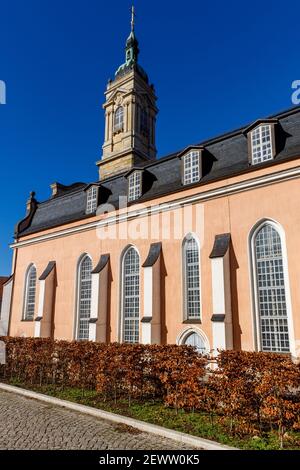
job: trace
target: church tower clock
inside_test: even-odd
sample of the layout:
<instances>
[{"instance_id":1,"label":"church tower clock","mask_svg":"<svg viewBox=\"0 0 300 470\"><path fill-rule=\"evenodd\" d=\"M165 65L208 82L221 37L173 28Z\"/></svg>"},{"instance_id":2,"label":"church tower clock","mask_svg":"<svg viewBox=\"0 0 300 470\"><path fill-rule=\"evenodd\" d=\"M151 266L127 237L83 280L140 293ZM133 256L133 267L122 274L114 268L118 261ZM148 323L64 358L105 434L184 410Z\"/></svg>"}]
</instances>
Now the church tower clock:
<instances>
[{"instance_id":1,"label":"church tower clock","mask_svg":"<svg viewBox=\"0 0 300 470\"><path fill-rule=\"evenodd\" d=\"M139 49L134 26L134 7L132 7L131 32L126 42L125 55L125 62L116 70L114 81L109 81L105 92L106 100L103 106L105 111L105 133L102 158L97 164L99 171L99 178L102 180L114 175L130 170L133 166L141 166L156 158L155 129L157 112L155 91L153 85L149 84L148 76L138 62Z\"/></svg>"}]
</instances>

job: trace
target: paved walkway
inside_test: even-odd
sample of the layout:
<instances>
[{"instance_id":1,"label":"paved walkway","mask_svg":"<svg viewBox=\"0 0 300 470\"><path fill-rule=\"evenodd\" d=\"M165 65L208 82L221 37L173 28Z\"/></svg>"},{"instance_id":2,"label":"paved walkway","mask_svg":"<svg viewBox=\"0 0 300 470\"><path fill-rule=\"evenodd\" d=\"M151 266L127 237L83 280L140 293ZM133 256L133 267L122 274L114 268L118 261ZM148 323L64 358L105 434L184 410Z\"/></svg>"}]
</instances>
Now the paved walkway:
<instances>
[{"instance_id":1,"label":"paved walkway","mask_svg":"<svg viewBox=\"0 0 300 470\"><path fill-rule=\"evenodd\" d=\"M125 425L113 423L59 407L54 406L0 390L0 449L29 449L52 450L57 449L62 450L66 449L97 450L133 450L137 449L146 450L170 450L191 449L191 447L157 436L138 431Z\"/></svg>"}]
</instances>

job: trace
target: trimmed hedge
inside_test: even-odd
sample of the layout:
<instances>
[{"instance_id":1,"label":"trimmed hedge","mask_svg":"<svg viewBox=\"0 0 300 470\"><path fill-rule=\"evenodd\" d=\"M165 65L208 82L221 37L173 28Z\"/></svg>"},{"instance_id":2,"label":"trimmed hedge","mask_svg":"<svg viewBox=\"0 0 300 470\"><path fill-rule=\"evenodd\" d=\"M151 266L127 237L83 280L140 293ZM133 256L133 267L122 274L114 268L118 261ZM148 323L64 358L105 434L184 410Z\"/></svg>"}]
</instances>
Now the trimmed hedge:
<instances>
[{"instance_id":1,"label":"trimmed hedge","mask_svg":"<svg viewBox=\"0 0 300 470\"><path fill-rule=\"evenodd\" d=\"M155 345L103 344L91 342L70 342L36 338L7 338L1 338L6 344L7 364L0 366L0 378L7 380L16 379L28 385L54 385L60 387L72 387L96 390L103 399L116 401L121 398L140 400L158 399L170 407L208 413L212 419L226 423L234 435L261 435L273 429L277 429L282 443L285 431L300 430L300 367L292 362L290 356L267 353L228 351L221 351L216 360L218 368L211 368L212 358L200 356L193 347L170 345L161 346Z\"/></svg>"}]
</instances>

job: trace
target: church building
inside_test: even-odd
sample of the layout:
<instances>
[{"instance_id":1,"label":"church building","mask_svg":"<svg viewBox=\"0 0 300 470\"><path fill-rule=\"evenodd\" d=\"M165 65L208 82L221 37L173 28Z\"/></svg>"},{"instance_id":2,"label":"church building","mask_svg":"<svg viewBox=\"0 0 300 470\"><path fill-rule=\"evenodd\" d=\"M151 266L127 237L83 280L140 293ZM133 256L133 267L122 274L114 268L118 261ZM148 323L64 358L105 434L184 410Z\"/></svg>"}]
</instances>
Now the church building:
<instances>
[{"instance_id":1,"label":"church building","mask_svg":"<svg viewBox=\"0 0 300 470\"><path fill-rule=\"evenodd\" d=\"M130 34L126 42L125 61L116 71L114 79L108 82L104 102L105 130L102 158L97 162L99 176L91 183L78 182L68 186L54 182L48 200L40 202L33 191L29 196L26 217L16 225L13 244L13 264L11 276L3 285L3 298L0 316L0 333L15 336L38 337L69 340L155 344L191 344L203 353L226 349L288 353L300 358L300 254L299 247L300 217L300 107L295 107L275 115L258 119L246 126L208 140L194 144L162 158L157 158L155 129L158 110L155 90L139 61L139 49L134 27L133 15Z\"/></svg>"}]
</instances>

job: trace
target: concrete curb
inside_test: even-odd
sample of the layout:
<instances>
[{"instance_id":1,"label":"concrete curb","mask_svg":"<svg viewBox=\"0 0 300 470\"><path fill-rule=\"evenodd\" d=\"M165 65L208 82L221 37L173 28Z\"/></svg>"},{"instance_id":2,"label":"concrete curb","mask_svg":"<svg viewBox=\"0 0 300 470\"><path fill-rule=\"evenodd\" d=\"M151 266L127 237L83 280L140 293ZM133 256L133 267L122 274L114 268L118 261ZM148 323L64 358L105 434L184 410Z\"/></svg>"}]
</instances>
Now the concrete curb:
<instances>
[{"instance_id":1,"label":"concrete curb","mask_svg":"<svg viewBox=\"0 0 300 470\"><path fill-rule=\"evenodd\" d=\"M206 450L240 450L236 448L220 444L216 442L193 436L156 425L151 424L131 418L113 413L100 410L89 406L81 405L71 402L21 388L1 383L0 384L0 390L20 395L29 398L34 399L75 411L106 420L127 425L137 429L143 432L150 433L192 446L193 447Z\"/></svg>"}]
</instances>

